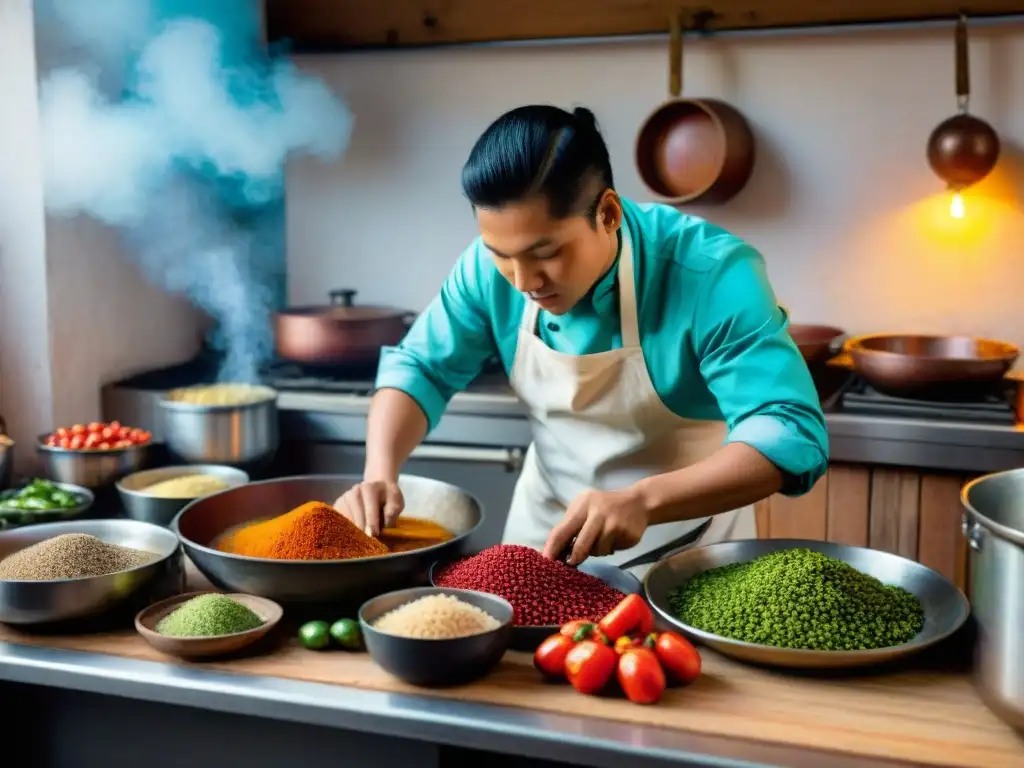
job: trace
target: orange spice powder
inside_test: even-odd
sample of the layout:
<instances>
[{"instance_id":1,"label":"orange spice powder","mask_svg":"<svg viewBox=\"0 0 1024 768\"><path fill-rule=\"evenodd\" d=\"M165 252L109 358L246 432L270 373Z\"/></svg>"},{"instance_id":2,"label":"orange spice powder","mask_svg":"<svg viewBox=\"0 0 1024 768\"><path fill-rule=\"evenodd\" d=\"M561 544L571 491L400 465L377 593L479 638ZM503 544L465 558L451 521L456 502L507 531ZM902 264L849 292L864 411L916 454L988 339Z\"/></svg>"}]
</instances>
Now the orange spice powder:
<instances>
[{"instance_id":1,"label":"orange spice powder","mask_svg":"<svg viewBox=\"0 0 1024 768\"><path fill-rule=\"evenodd\" d=\"M291 560L334 560L367 557L388 554L389 550L385 544L367 535L334 508L322 502L308 502L287 513L270 520L249 525L229 534L216 544L217 549L227 553L260 558Z\"/></svg>"}]
</instances>

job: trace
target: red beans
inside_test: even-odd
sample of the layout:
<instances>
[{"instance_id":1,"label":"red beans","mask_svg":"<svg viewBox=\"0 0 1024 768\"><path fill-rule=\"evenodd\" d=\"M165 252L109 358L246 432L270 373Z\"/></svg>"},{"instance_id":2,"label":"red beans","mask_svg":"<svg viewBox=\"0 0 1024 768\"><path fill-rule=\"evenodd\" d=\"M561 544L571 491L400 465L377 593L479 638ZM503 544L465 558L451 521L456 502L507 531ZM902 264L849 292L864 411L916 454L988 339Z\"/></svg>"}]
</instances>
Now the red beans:
<instances>
[{"instance_id":1,"label":"red beans","mask_svg":"<svg viewBox=\"0 0 1024 768\"><path fill-rule=\"evenodd\" d=\"M497 545L468 558L443 567L435 576L435 584L443 587L476 590L498 595L511 603L515 611L515 624L523 626L560 625L578 619L597 621L618 604L624 595L593 576L559 562L549 560L530 547L515 545Z\"/></svg>"}]
</instances>

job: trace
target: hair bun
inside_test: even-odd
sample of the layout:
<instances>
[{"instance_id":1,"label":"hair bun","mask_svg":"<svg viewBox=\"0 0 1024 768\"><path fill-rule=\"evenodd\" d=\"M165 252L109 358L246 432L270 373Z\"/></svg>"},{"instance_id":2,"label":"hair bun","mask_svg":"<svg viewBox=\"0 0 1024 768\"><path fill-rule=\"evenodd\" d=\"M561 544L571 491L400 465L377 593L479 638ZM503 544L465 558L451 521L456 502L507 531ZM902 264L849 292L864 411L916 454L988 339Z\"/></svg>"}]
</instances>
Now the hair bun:
<instances>
[{"instance_id":1,"label":"hair bun","mask_svg":"<svg viewBox=\"0 0 1024 768\"><path fill-rule=\"evenodd\" d=\"M572 113L575 122L580 129L589 130L597 131L597 124L595 115L591 110L585 107L576 107Z\"/></svg>"}]
</instances>

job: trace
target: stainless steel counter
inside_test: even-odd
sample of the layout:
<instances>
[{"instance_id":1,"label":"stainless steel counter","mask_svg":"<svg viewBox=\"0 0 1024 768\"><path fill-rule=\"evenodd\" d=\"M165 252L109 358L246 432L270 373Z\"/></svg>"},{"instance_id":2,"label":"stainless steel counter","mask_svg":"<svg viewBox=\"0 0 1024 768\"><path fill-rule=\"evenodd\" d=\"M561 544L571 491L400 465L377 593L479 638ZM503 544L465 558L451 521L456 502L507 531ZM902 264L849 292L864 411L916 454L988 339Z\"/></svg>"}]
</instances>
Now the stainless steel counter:
<instances>
[{"instance_id":1,"label":"stainless steel counter","mask_svg":"<svg viewBox=\"0 0 1024 768\"><path fill-rule=\"evenodd\" d=\"M208 732L218 712L258 719L249 726L264 731L281 726L281 738L304 738L293 729L282 728L287 723L344 731L360 738L373 757L354 754L351 741L343 754L348 765L396 765L382 756L389 740L398 738L424 745L445 745L531 759L556 760L584 766L713 766L717 768L753 768L757 766L826 765L836 768L903 765L885 760L874 761L801 750L797 761L792 749L569 715L555 715L517 708L489 706L427 696L386 693L273 678L232 674L191 666L132 660L108 655L61 650L0 642L0 682L31 685L34 696L26 697L46 712L21 711L32 727L71 728L70 718L104 720L97 712L109 700L93 697L86 706L68 707L63 694L70 690L131 699L135 733L118 736L118 754L126 758L115 765L129 765L124 740L130 736L144 748L150 726L155 730L174 719L173 737L181 750L189 740L221 737ZM252 762L246 758L244 740L230 745L232 765L272 765L254 754ZM203 717L175 715L181 707L210 713ZM423 757L402 763L407 766L445 763ZM297 745L291 755L303 755L317 738ZM79 762L55 760L44 764L93 765L79 756ZM148 723L140 713L153 706L153 722ZM75 748L80 756L92 748L83 742ZM48 689L50 697L38 695Z\"/></svg>"},{"instance_id":2,"label":"stainless steel counter","mask_svg":"<svg viewBox=\"0 0 1024 768\"><path fill-rule=\"evenodd\" d=\"M1024 424L1014 427L962 422L854 415L828 409L826 413L832 461L897 466L927 470L983 473L1024 466ZM429 435L428 443L521 449L531 443L530 429L522 406L512 392L488 391L484 393L462 393L455 396L437 428ZM357 444L365 441L368 400L366 396L299 392L282 392L280 398L283 440ZM103 388L103 415L152 430L159 440L160 430L157 403L161 392L110 386Z\"/></svg>"}]
</instances>

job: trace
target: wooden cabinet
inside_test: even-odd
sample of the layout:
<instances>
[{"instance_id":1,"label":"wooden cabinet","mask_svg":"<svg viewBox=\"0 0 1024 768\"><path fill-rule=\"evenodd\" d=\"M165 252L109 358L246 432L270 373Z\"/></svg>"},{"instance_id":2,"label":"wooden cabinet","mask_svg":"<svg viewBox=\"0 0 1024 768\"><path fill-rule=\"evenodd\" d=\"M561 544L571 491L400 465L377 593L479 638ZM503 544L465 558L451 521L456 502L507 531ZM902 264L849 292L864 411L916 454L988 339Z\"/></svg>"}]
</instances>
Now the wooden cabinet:
<instances>
[{"instance_id":1,"label":"wooden cabinet","mask_svg":"<svg viewBox=\"0 0 1024 768\"><path fill-rule=\"evenodd\" d=\"M758 535L762 538L800 538L838 542L890 551L932 567L967 592L967 547L961 531L960 489L970 476L926 473L899 468L841 464L833 464L827 473L809 493L795 499L776 495L756 505Z\"/></svg>"}]
</instances>

